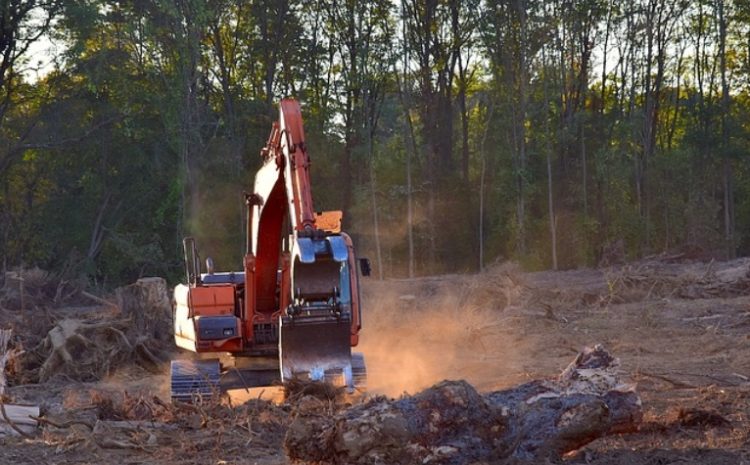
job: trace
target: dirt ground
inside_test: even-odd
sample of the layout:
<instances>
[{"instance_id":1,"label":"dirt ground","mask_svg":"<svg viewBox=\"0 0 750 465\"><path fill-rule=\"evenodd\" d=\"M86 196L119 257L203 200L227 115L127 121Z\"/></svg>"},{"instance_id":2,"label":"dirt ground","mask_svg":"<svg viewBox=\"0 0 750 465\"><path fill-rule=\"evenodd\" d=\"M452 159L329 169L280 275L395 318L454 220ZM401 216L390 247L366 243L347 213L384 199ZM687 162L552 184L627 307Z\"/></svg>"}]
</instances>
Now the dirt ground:
<instances>
[{"instance_id":1,"label":"dirt ground","mask_svg":"<svg viewBox=\"0 0 750 465\"><path fill-rule=\"evenodd\" d=\"M616 268L555 272L523 273L511 265L497 265L480 274L363 282L364 328L360 350L365 354L368 367L368 395L414 393L444 379L465 379L481 391L491 391L558 374L582 347L600 343L621 360L626 380L637 384L645 412L643 425L637 433L599 439L564 459L570 464L750 464L750 258L721 263L682 262L662 257ZM166 365L161 375L136 367L124 367L102 381L85 383L57 377L45 383L12 386L9 393L14 402L41 403L45 417L51 422L29 439L17 436L0 437L0 463L31 464L138 463L221 464L286 464L282 438L296 407L292 402L278 405L256 400L234 406L213 404L177 407L168 404ZM7 308L0 315L6 322L18 317Z\"/></svg>"}]
</instances>

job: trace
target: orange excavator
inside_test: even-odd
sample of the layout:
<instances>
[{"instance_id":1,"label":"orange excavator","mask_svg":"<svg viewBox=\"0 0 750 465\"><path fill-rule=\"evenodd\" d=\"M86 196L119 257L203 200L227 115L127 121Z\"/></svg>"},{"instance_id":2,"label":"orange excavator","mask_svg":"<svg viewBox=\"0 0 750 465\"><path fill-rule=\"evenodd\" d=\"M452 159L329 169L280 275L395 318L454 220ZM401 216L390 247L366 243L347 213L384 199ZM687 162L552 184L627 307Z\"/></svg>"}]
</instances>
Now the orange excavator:
<instances>
[{"instance_id":1,"label":"orange excavator","mask_svg":"<svg viewBox=\"0 0 750 465\"><path fill-rule=\"evenodd\" d=\"M243 271L216 272L210 257L203 271L195 242L191 237L183 241L188 282L175 287L174 330L176 346L202 354L215 354L214 358L175 359L171 365L171 393L173 399L190 400L198 396L210 396L233 386L261 386L297 378L325 381L354 390L365 386L366 372L363 356L350 350L358 343L361 321L359 274L369 277L370 267L368 259L357 260L351 238L341 230L342 211L318 212L314 211L309 170L310 166L299 103L291 98L280 102L280 121L274 122L267 144L261 151L262 165L256 174L253 193L245 193L247 236Z\"/></svg>"}]
</instances>

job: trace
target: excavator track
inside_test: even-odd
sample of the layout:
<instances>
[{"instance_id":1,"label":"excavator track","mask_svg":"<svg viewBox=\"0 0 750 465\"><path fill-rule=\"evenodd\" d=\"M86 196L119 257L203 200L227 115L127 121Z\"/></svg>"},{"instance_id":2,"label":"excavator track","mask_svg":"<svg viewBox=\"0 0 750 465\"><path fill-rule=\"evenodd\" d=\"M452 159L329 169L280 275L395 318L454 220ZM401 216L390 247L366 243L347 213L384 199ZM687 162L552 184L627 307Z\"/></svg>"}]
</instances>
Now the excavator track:
<instances>
[{"instance_id":1,"label":"excavator track","mask_svg":"<svg viewBox=\"0 0 750 465\"><path fill-rule=\"evenodd\" d=\"M171 399L186 402L194 402L198 400L216 399L220 394L220 363L218 359L202 360L173 360L171 363Z\"/></svg>"},{"instance_id":2,"label":"excavator track","mask_svg":"<svg viewBox=\"0 0 750 465\"><path fill-rule=\"evenodd\" d=\"M358 390L365 390L367 385L367 375L364 357L362 353L356 352L352 354L352 369L353 387Z\"/></svg>"},{"instance_id":3,"label":"excavator track","mask_svg":"<svg viewBox=\"0 0 750 465\"><path fill-rule=\"evenodd\" d=\"M209 400L215 400L224 392L229 389L252 388L280 384L280 369L232 368L222 374L220 359L196 360L185 360L172 360L171 365L171 397L173 401L192 403ZM307 373L299 374L295 376L327 382L335 386L346 387L350 391L366 391L367 377L364 357L363 353L353 352L351 356L350 376L346 373L349 369L334 368L326 370L321 378L313 378Z\"/></svg>"}]
</instances>

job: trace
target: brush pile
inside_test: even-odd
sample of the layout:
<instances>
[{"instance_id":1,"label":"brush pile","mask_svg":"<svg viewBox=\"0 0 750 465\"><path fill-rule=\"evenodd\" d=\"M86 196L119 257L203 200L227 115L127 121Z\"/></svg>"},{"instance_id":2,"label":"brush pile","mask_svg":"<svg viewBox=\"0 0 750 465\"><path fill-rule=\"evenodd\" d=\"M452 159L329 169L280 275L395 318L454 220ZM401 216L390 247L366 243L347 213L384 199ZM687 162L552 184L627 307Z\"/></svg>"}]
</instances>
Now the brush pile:
<instances>
[{"instance_id":1,"label":"brush pile","mask_svg":"<svg viewBox=\"0 0 750 465\"><path fill-rule=\"evenodd\" d=\"M131 285L116 289L116 303L86 292L79 284L62 279L38 269L7 273L0 294L0 327L16 328L13 344L19 354L15 357L15 370L10 371L16 383L31 383L44 382L59 376L78 381L94 381L112 373L117 367L136 364L150 371L159 372L165 360L161 354L171 351L173 344L171 338L171 309L166 282L161 278L144 278Z\"/></svg>"},{"instance_id":2,"label":"brush pile","mask_svg":"<svg viewBox=\"0 0 750 465\"><path fill-rule=\"evenodd\" d=\"M566 310L593 306L598 307L663 299L683 299L688 300L722 298L732 298L750 294L750 257L724 262L714 262L684 261L677 255L660 255L629 264L593 270L586 269L557 272L538 272L525 275L527 284L519 300L527 308Z\"/></svg>"},{"instance_id":3,"label":"brush pile","mask_svg":"<svg viewBox=\"0 0 750 465\"><path fill-rule=\"evenodd\" d=\"M657 260L649 260L625 266L606 275L608 286L607 303L618 303L639 301L660 298L697 299L728 298L750 294L750 259L739 259L731 262L719 263L714 262L689 264L678 264Z\"/></svg>"},{"instance_id":4,"label":"brush pile","mask_svg":"<svg viewBox=\"0 0 750 465\"><path fill-rule=\"evenodd\" d=\"M44 382L56 375L63 374L76 380L97 380L110 373L118 366L134 362L155 373L162 371L160 365L167 361L160 355L163 349L172 349L170 329L171 309L166 283L162 278L143 278L131 285L117 289L117 303L109 312L85 319L67 317L58 321L32 353L43 360L37 372L39 381Z\"/></svg>"},{"instance_id":5,"label":"brush pile","mask_svg":"<svg viewBox=\"0 0 750 465\"><path fill-rule=\"evenodd\" d=\"M284 409L266 401L253 400L235 408L215 400L191 404L164 402L158 396L99 389L92 389L77 393L76 400L68 400L65 412L43 415L38 422L43 427L46 444L55 446L58 453L73 453L96 456L106 450L123 450L148 454L148 462L181 463L207 463L216 448L236 458L252 456L261 450L265 453L280 449L288 416Z\"/></svg>"}]
</instances>

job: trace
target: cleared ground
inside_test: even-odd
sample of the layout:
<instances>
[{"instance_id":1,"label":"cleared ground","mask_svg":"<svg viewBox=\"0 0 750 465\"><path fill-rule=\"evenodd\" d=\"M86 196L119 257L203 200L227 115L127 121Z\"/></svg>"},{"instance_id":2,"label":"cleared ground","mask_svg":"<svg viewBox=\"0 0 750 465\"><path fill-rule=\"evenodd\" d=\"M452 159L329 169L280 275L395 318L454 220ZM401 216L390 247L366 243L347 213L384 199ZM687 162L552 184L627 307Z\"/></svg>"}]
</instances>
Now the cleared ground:
<instances>
[{"instance_id":1,"label":"cleared ground","mask_svg":"<svg viewBox=\"0 0 750 465\"><path fill-rule=\"evenodd\" d=\"M606 270L522 273L512 265L498 265L481 274L364 282L365 329L361 346L368 363L370 393L393 396L416 392L444 379L465 379L484 392L558 374L583 346L600 343L621 360L626 379L637 384L645 410L644 423L638 433L597 440L567 459L571 463L620 464L750 464L750 259L721 263L685 263L673 258L661 258ZM131 366L99 382L82 383L57 377L44 384L28 384L10 389L12 400L40 403L57 427L50 425L32 438L7 437L0 440L0 463L210 463L287 464L282 448L283 434L296 407L293 402L277 406L259 400L235 407L217 405L177 408L159 402L166 399L167 381L165 374L154 374ZM12 309L3 311L5 321L14 322L18 318Z\"/></svg>"}]
</instances>

